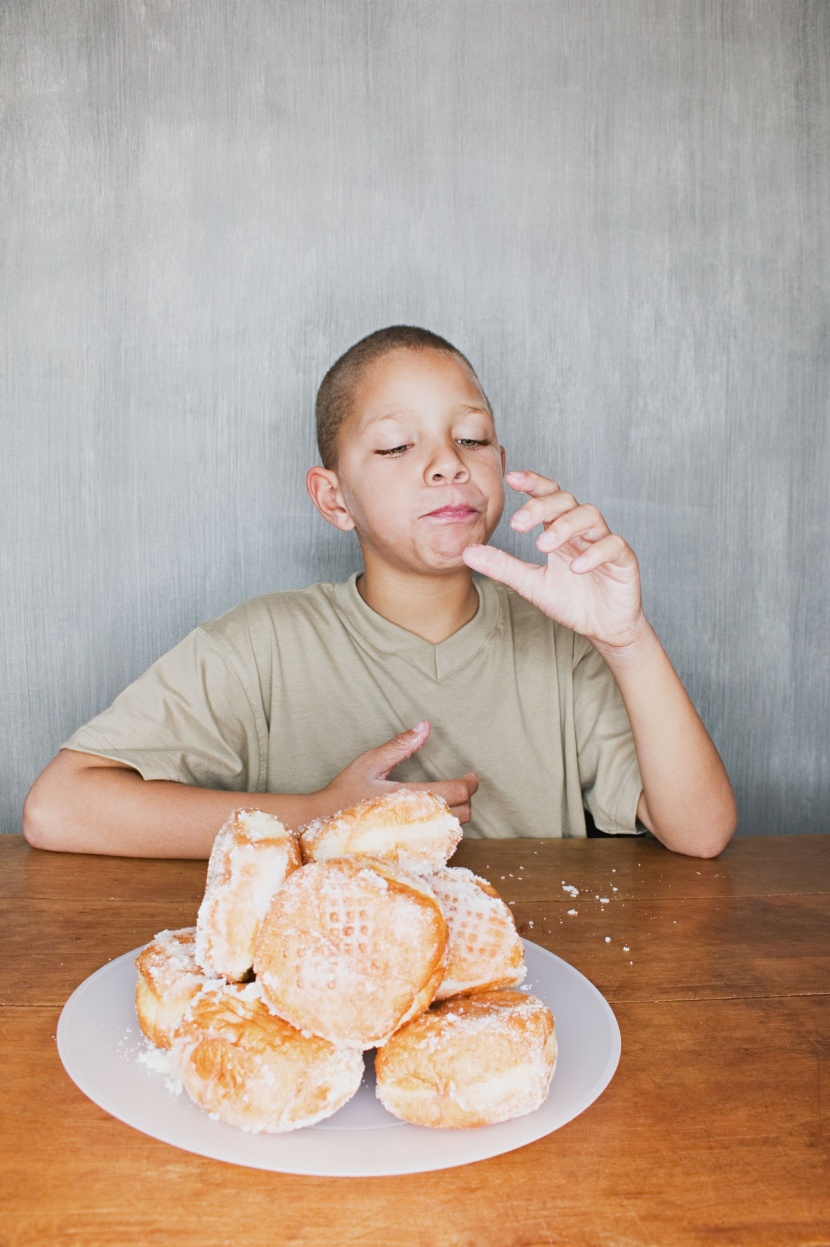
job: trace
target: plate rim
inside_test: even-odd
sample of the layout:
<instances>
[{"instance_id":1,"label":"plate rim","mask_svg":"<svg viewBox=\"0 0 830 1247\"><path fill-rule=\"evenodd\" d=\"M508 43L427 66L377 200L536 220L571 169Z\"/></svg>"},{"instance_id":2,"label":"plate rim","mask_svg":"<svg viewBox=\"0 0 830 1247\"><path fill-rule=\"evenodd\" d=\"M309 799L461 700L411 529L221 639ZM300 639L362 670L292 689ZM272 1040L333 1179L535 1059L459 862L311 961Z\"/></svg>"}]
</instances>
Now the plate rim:
<instances>
[{"instance_id":1,"label":"plate rim","mask_svg":"<svg viewBox=\"0 0 830 1247\"><path fill-rule=\"evenodd\" d=\"M149 1124L144 1114L121 1106L115 1111L111 1096L97 1086L75 1059L76 1013L83 1023L86 998L102 986L100 981L114 979L120 991L126 992L125 971L129 963L132 974L130 988L132 994L137 973L133 962L146 943L99 966L74 989L61 1010L56 1033L57 1050L67 1076L85 1096L115 1119L162 1143L205 1158L271 1172L301 1176L366 1178L400 1176L458 1167L502 1155L547 1137L585 1111L605 1091L615 1074L621 1056L621 1038L618 1021L609 1002L590 979L565 960L538 943L522 939L530 963L549 963L598 1009L606 1024L608 1042L602 1061L593 1073L593 1080L574 1100L563 1117L560 1108L555 1124L539 1129L551 1112L549 1098L536 1112L495 1125L466 1130L435 1130L390 1119L389 1127L331 1128L325 1120L313 1126L283 1134L249 1134L225 1123L214 1122L182 1092L180 1098L163 1088L172 1105L181 1100L187 1113L194 1110L206 1127L198 1141L171 1136L171 1131ZM404 1130L415 1151L417 1137L423 1137L427 1155L415 1163L391 1158L388 1148L378 1148L387 1158L377 1167L348 1163L348 1142L360 1141L368 1149L369 1139L400 1137ZM119 1046L129 1044L132 1065L137 1063L136 1049L147 1044L134 1017L135 1029L121 1029L112 1051L113 1061L126 1058ZM554 1094L562 1053L562 1017L556 1017L559 1052L550 1095ZM277 1157L278 1164L265 1153L280 1152L279 1144L288 1141L295 1156ZM302 1153L316 1150L320 1162L305 1160ZM435 1140L463 1141L458 1149ZM527 981L517 991L533 991L535 984ZM528 964L528 980L539 976ZM313 1136L320 1142L310 1145L301 1141Z\"/></svg>"}]
</instances>

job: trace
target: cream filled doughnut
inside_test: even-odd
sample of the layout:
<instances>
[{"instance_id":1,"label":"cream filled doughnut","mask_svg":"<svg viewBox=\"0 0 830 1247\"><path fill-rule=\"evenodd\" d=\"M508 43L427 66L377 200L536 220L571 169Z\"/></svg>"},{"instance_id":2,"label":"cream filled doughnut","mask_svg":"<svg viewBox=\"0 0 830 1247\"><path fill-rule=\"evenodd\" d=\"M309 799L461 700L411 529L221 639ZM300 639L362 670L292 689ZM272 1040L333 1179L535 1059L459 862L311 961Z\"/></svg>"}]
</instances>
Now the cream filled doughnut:
<instances>
[{"instance_id":1,"label":"cream filled doughnut","mask_svg":"<svg viewBox=\"0 0 830 1247\"><path fill-rule=\"evenodd\" d=\"M475 991L513 986L523 982L526 971L523 946L509 908L490 884L464 867L445 867L427 878L447 920L448 940L444 978L436 993L436 1001Z\"/></svg>"},{"instance_id":2,"label":"cream filled doughnut","mask_svg":"<svg viewBox=\"0 0 830 1247\"><path fill-rule=\"evenodd\" d=\"M161 1048L169 1048L175 1031L192 999L209 981L194 958L195 926L176 930L165 930L156 935L154 940L138 956L135 962L138 973L136 989L136 1012L141 1030L152 1043Z\"/></svg>"},{"instance_id":3,"label":"cream filled doughnut","mask_svg":"<svg viewBox=\"0 0 830 1247\"><path fill-rule=\"evenodd\" d=\"M253 964L268 1007L300 1030L360 1049L381 1045L400 1024L428 1006L442 978L448 927L438 904L424 881L389 863L363 858L340 858L309 864L292 874L274 897L260 930Z\"/></svg>"},{"instance_id":4,"label":"cream filled doughnut","mask_svg":"<svg viewBox=\"0 0 830 1247\"><path fill-rule=\"evenodd\" d=\"M412 791L402 787L385 796L366 800L351 808L307 824L299 833L305 861L319 861L353 855L363 855L394 862L412 873L429 874L446 864L462 838L462 827L443 799L427 791Z\"/></svg>"},{"instance_id":5,"label":"cream filled doughnut","mask_svg":"<svg viewBox=\"0 0 830 1247\"><path fill-rule=\"evenodd\" d=\"M302 862L296 833L287 830L277 818L263 811L242 809L234 812L216 836L208 865L206 888L197 916L196 959L207 972L232 980L242 980L252 967L254 948L260 924L275 892Z\"/></svg>"},{"instance_id":6,"label":"cream filled doughnut","mask_svg":"<svg viewBox=\"0 0 830 1247\"><path fill-rule=\"evenodd\" d=\"M270 1012L258 996L256 986L225 985L204 990L194 1001L177 1030L172 1049L174 1062L187 1092L200 1107L233 1125L250 1132L282 1133L310 1125L331 1115L356 1093L363 1075L363 1055L355 1049L335 1046L320 1038L304 1035Z\"/></svg>"},{"instance_id":7,"label":"cream filled doughnut","mask_svg":"<svg viewBox=\"0 0 830 1247\"><path fill-rule=\"evenodd\" d=\"M556 1041L552 1014L541 1000L522 992L484 992L439 1003L401 1028L376 1055L377 1095L389 1112L407 1122L423 1126L452 1128L481 1126L511 1119L536 1110L547 1097L556 1058Z\"/></svg>"}]
</instances>

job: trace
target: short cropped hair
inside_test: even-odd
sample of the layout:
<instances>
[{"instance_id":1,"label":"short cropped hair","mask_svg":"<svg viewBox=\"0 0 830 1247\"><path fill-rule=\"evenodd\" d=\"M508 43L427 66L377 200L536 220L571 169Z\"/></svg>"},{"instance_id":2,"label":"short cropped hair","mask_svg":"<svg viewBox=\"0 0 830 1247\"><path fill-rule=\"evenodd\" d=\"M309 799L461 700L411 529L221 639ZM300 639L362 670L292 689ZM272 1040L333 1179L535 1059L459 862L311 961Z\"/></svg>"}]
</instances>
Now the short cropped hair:
<instances>
[{"instance_id":1,"label":"short cropped hair","mask_svg":"<svg viewBox=\"0 0 830 1247\"><path fill-rule=\"evenodd\" d=\"M318 390L316 401L316 422L318 447L323 465L331 470L337 467L337 442L341 427L350 414L355 389L371 365L379 358L394 351L436 351L457 357L467 368L480 386L475 370L463 353L444 338L426 329L407 325L394 325L371 333L352 346L329 368ZM482 393L492 414L489 402L482 388Z\"/></svg>"}]
</instances>

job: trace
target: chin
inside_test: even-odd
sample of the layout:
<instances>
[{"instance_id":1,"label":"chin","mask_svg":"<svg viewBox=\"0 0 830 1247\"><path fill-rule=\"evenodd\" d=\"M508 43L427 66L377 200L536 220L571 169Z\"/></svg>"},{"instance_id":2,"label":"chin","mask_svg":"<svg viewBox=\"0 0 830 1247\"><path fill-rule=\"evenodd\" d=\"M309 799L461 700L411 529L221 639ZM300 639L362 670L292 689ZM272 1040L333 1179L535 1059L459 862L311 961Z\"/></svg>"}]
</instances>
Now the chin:
<instances>
[{"instance_id":1,"label":"chin","mask_svg":"<svg viewBox=\"0 0 830 1247\"><path fill-rule=\"evenodd\" d=\"M476 544L475 538L458 543L457 548L433 553L432 557L428 561L430 570L438 572L452 572L467 567L462 557L463 550L472 544Z\"/></svg>"}]
</instances>

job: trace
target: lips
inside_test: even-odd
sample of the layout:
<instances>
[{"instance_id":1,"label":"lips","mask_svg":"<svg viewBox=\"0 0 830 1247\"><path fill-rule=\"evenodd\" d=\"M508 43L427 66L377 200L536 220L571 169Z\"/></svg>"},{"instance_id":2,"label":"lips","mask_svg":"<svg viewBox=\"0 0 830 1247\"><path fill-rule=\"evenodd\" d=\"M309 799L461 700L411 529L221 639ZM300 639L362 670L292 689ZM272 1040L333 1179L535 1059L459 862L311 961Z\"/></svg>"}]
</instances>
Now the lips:
<instances>
[{"instance_id":1,"label":"lips","mask_svg":"<svg viewBox=\"0 0 830 1247\"><path fill-rule=\"evenodd\" d=\"M470 519L478 514L477 509L465 504L460 504L442 507L428 513L424 518L450 521L455 520L460 521Z\"/></svg>"}]
</instances>

